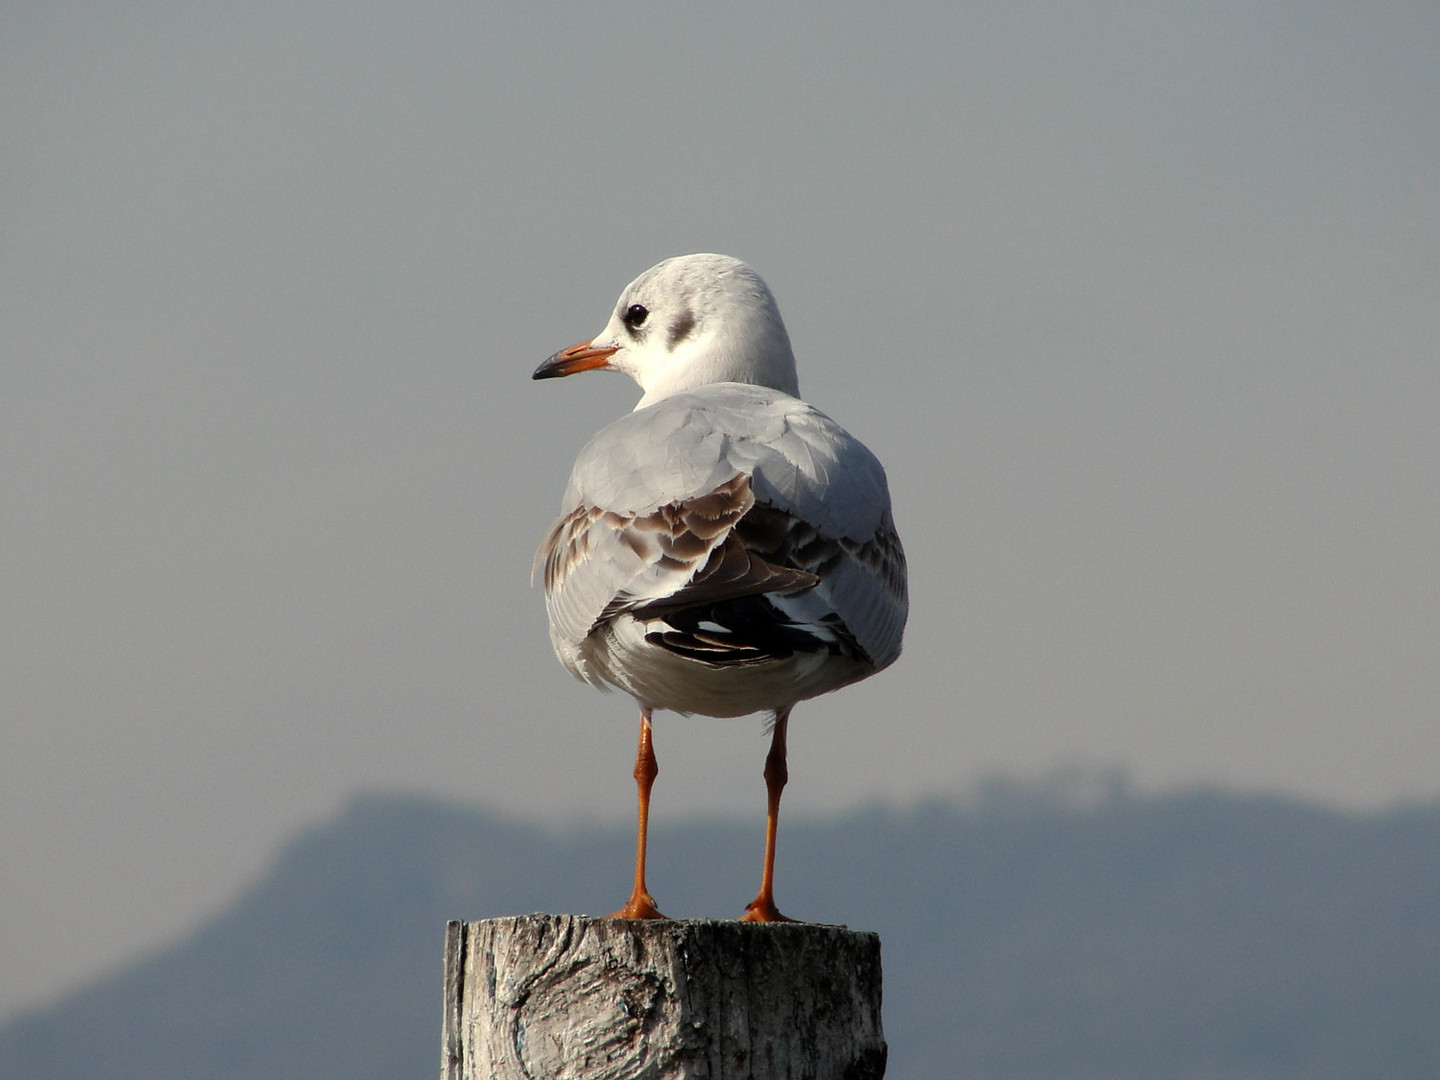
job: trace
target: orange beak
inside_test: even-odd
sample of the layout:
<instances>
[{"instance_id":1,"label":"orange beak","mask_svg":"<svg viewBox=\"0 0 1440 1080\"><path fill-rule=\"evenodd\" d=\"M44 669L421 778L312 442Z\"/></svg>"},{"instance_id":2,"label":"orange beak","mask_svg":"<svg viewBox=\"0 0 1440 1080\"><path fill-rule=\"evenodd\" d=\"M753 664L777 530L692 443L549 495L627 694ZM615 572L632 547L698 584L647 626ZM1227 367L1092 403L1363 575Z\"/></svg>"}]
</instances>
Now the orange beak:
<instances>
[{"instance_id":1,"label":"orange beak","mask_svg":"<svg viewBox=\"0 0 1440 1080\"><path fill-rule=\"evenodd\" d=\"M618 351L618 346L595 348L591 342L582 342L556 353L541 364L532 375L533 380L566 376L583 371L609 367L608 358Z\"/></svg>"}]
</instances>

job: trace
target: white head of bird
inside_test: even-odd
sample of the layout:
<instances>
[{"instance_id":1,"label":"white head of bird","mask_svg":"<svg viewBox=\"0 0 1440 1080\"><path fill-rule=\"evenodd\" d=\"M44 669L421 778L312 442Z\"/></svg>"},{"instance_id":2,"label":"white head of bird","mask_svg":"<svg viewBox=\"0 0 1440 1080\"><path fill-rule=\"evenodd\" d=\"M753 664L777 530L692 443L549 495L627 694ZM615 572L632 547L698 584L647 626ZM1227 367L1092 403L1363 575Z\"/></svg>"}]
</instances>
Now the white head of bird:
<instances>
[{"instance_id":1,"label":"white head of bird","mask_svg":"<svg viewBox=\"0 0 1440 1080\"><path fill-rule=\"evenodd\" d=\"M643 273L625 288L607 325L596 337L555 354L536 370L534 378L556 377L596 368L615 370L630 376L644 391L637 410L670 396L710 384L732 382L764 386L798 397L798 381L789 337L772 293L757 273L741 260L719 254L695 254L667 259Z\"/></svg>"}]
</instances>

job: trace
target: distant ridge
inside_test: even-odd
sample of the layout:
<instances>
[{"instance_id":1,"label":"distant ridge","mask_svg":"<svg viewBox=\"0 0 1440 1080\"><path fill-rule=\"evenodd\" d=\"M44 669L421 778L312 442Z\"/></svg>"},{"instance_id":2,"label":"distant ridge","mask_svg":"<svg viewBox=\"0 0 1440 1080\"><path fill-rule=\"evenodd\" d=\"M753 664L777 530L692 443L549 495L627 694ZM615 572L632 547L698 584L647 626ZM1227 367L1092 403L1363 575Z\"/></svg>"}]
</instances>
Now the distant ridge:
<instances>
[{"instance_id":1,"label":"distant ridge","mask_svg":"<svg viewBox=\"0 0 1440 1080\"><path fill-rule=\"evenodd\" d=\"M876 930L882 935L891 1080L961 1076L974 1080L1190 1080L1402 1080L1440 1077L1440 803L1356 816L1287 800L1201 791L1156 798L1128 796L1120 786L1080 803L1036 789L998 785L965 807L935 801L907 811L876 809L826 821L787 820L780 852L781 904L798 917ZM549 831L457 805L406 797L369 796L285 846L268 876L197 933L44 1011L23 1016L0 1031L0 1076L17 1080L372 1080L436 1076L439 1065L441 951L444 921L530 911L605 911L626 894L631 838L626 829ZM667 911L678 916L739 915L758 874L758 823L660 826L653 833L652 885Z\"/></svg>"}]
</instances>

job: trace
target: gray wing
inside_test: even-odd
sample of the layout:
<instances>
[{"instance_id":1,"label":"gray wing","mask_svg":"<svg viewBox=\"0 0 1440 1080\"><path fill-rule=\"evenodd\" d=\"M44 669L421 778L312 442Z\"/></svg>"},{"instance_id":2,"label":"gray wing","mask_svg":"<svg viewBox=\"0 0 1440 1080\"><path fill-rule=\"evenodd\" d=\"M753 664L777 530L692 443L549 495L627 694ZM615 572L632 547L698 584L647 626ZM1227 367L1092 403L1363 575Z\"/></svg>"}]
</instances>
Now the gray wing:
<instances>
[{"instance_id":1,"label":"gray wing","mask_svg":"<svg viewBox=\"0 0 1440 1080\"><path fill-rule=\"evenodd\" d=\"M563 661L579 674L578 645L602 621L624 610L644 615L691 604L760 593L771 594L793 620L838 632L879 669L897 657L907 610L904 556L893 523L884 469L865 447L817 409L777 391L735 384L721 384L667 399L616 421L593 437L579 455L564 499L564 513L542 543L535 562L543 569L553 638Z\"/></svg>"}]
</instances>

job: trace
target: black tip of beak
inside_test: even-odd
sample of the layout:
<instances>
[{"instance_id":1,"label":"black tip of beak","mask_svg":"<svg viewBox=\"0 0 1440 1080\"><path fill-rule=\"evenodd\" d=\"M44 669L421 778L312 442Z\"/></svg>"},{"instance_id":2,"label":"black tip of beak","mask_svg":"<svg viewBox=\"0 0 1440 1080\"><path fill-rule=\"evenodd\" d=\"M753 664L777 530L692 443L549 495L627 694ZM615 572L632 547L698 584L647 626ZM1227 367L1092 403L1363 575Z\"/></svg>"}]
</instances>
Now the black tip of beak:
<instances>
[{"instance_id":1,"label":"black tip of beak","mask_svg":"<svg viewBox=\"0 0 1440 1080\"><path fill-rule=\"evenodd\" d=\"M564 373L556 369L556 361L559 354L556 354L540 364L532 374L532 380L538 380L552 378L561 377Z\"/></svg>"}]
</instances>

